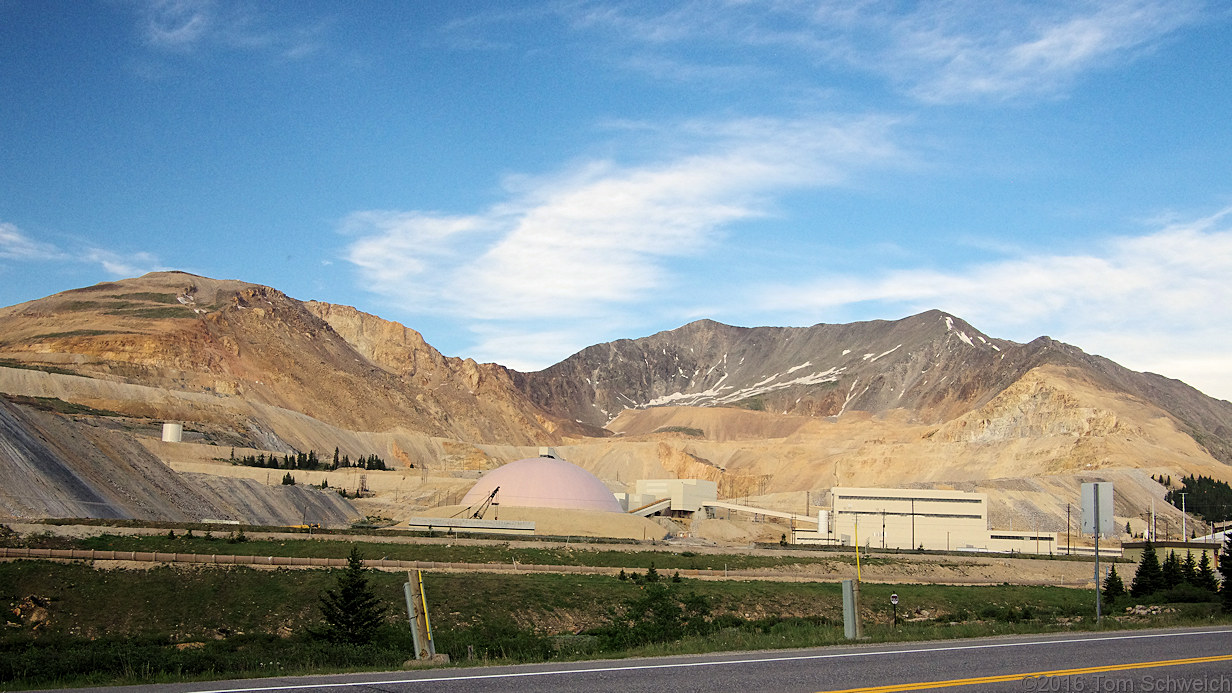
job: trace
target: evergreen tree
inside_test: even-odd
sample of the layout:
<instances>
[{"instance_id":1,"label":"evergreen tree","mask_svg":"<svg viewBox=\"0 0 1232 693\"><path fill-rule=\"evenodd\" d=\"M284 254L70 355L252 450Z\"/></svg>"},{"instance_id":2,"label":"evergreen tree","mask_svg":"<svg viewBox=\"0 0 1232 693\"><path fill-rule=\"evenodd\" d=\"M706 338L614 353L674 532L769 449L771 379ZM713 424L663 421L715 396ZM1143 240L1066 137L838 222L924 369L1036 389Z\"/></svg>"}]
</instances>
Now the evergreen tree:
<instances>
[{"instance_id":1,"label":"evergreen tree","mask_svg":"<svg viewBox=\"0 0 1232 693\"><path fill-rule=\"evenodd\" d=\"M1212 565L1210 557L1206 551L1203 551L1201 559L1199 560L1195 579L1195 585L1213 592L1217 592L1219 588L1219 582Z\"/></svg>"},{"instance_id":2,"label":"evergreen tree","mask_svg":"<svg viewBox=\"0 0 1232 693\"><path fill-rule=\"evenodd\" d=\"M1105 579L1103 586L1103 595L1109 604L1115 603L1116 599L1125 595L1126 591L1122 580L1116 571L1115 563L1111 568Z\"/></svg>"},{"instance_id":3,"label":"evergreen tree","mask_svg":"<svg viewBox=\"0 0 1232 693\"><path fill-rule=\"evenodd\" d=\"M286 472L282 480L282 485L295 485L295 480L293 476L290 472Z\"/></svg>"},{"instance_id":4,"label":"evergreen tree","mask_svg":"<svg viewBox=\"0 0 1232 693\"><path fill-rule=\"evenodd\" d=\"M1163 584L1163 575L1153 543L1146 541L1144 547L1143 555L1135 573L1130 589L1131 597L1144 597L1162 588Z\"/></svg>"},{"instance_id":5,"label":"evergreen tree","mask_svg":"<svg viewBox=\"0 0 1232 693\"><path fill-rule=\"evenodd\" d=\"M353 546L347 560L347 567L339 577L335 589L326 590L321 597L320 607L325 626L319 634L333 642L356 644L366 644L372 642L383 620L386 608L378 599L371 589L361 552Z\"/></svg>"},{"instance_id":6,"label":"evergreen tree","mask_svg":"<svg viewBox=\"0 0 1232 693\"><path fill-rule=\"evenodd\" d=\"M1193 585L1197 585L1197 575L1198 569L1197 562L1193 555L1192 551L1187 551L1185 558L1181 561L1180 566L1181 579L1182 583L1187 583Z\"/></svg>"},{"instance_id":7,"label":"evergreen tree","mask_svg":"<svg viewBox=\"0 0 1232 693\"><path fill-rule=\"evenodd\" d=\"M1228 519L1232 508L1232 487L1228 483L1204 476L1186 476L1181 479L1181 489L1169 491L1165 496L1165 500L1179 508L1184 505L1188 512L1201 517L1209 523ZM1181 501L1184 495L1185 501Z\"/></svg>"},{"instance_id":8,"label":"evergreen tree","mask_svg":"<svg viewBox=\"0 0 1232 693\"><path fill-rule=\"evenodd\" d=\"M1232 533L1225 535L1225 540L1218 561L1218 571L1221 576L1220 594L1222 598L1223 610L1232 613Z\"/></svg>"},{"instance_id":9,"label":"evergreen tree","mask_svg":"<svg viewBox=\"0 0 1232 693\"><path fill-rule=\"evenodd\" d=\"M1181 584L1182 580L1182 572L1181 563L1176 555L1175 551L1170 551L1161 566L1162 584L1162 589L1171 589Z\"/></svg>"}]
</instances>

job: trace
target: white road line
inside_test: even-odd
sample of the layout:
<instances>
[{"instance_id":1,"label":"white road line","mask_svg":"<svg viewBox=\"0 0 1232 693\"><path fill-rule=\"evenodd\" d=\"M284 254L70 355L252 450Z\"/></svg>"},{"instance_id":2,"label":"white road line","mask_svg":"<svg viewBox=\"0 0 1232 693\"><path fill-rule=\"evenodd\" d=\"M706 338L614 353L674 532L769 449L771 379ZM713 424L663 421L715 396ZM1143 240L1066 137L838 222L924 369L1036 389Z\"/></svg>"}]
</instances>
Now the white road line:
<instances>
[{"instance_id":1,"label":"white road line","mask_svg":"<svg viewBox=\"0 0 1232 693\"><path fill-rule=\"evenodd\" d=\"M945 646L927 648L848 652L741 659L637 665L489 674L480 674L392 680L375 680L287 685L194 691L191 693L246 693L264 691L281 691L349 687L458 681L597 673L769 663L926 653L1050 645L1061 643L1080 643L1222 634L1232 634L1232 629L1214 630L1072 638L1061 638L1050 640Z\"/></svg>"}]
</instances>

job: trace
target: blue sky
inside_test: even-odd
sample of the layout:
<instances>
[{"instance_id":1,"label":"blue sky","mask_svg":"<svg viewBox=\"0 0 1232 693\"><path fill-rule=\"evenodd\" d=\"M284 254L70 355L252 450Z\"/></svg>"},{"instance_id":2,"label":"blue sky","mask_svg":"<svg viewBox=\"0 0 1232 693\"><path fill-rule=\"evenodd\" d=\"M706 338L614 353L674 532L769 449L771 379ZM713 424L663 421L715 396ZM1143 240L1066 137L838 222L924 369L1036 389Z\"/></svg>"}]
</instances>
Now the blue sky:
<instances>
[{"instance_id":1,"label":"blue sky","mask_svg":"<svg viewBox=\"0 0 1232 693\"><path fill-rule=\"evenodd\" d=\"M527 370L545 367L592 343L646 335L704 317L739 325L802 325L897 318L934 307L954 313L990 335L1024 342L1045 334L1135 368L1179 378L1214 396L1232 400L1232 16L1223 2L1191 0L1104 2L462 2L261 2L0 0L0 304L9 305L72 288L164 268L267 284L298 298L346 304L413 327L442 352Z\"/></svg>"}]
</instances>

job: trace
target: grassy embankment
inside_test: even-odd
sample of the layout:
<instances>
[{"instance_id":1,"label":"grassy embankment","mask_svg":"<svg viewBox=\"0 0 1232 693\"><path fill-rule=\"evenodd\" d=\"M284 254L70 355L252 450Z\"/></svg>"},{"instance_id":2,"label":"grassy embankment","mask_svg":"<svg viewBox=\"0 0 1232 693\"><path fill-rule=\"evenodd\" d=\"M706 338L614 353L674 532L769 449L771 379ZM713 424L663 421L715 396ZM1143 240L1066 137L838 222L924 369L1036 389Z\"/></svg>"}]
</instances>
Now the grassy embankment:
<instances>
[{"instance_id":1,"label":"grassy embankment","mask_svg":"<svg viewBox=\"0 0 1232 693\"><path fill-rule=\"evenodd\" d=\"M22 545L46 548L69 548L124 551L329 558L345 558L353 542L367 557L423 561L503 564L576 565L647 569L653 565L659 570L737 570L826 563L855 563L851 550L818 550L805 555L694 552L683 549L675 551L642 551L610 548L594 543L568 547L538 547L516 542L499 544L451 543L391 543L365 540L364 534L356 534L349 542L308 538L259 539L250 537L235 542L236 530L219 530L216 526L212 532L169 529L167 535L109 535L79 539L67 539L47 535L28 538ZM901 560L896 553L877 552L862 558L863 564L869 566L888 564ZM1083 557L1056 556L1052 557L1031 557L1037 560L1063 560L1090 561ZM935 562L944 564L945 558L936 558Z\"/></svg>"},{"instance_id":2,"label":"grassy embankment","mask_svg":"<svg viewBox=\"0 0 1232 693\"><path fill-rule=\"evenodd\" d=\"M99 570L82 563L23 561L0 563L0 591L9 624L0 636L0 688L82 685L400 667L412 651L401 591L404 573L371 573L373 588L389 608L388 625L375 644L362 647L332 645L313 637L319 594L333 585L338 573L324 570L265 570L242 567L211 567ZM476 663L815 646L843 642L840 586L835 583L787 583L756 581L671 581L671 560L740 558L618 552L622 565L661 565L659 584L590 575L516 574L426 574L425 581L439 651L464 664L472 647ZM872 640L952 638L987 634L1093 628L1092 592L1058 587L900 585L863 585L865 633ZM197 538L214 548L233 547L235 552L337 556L350 546L331 542L230 542ZM1155 618L1106 619L1105 627L1202 623L1224 620L1215 603L1176 604ZM505 558L484 553L510 547L469 547L447 559L424 557L436 546L410 545L408 558L478 562ZM178 538L157 537L140 540L135 550L199 552ZM75 546L124 550L129 537L74 541ZM900 595L899 615L911 620L892 626L889 592ZM367 550L392 551L400 545L371 544ZM156 538L174 546L156 547Z\"/></svg>"}]
</instances>

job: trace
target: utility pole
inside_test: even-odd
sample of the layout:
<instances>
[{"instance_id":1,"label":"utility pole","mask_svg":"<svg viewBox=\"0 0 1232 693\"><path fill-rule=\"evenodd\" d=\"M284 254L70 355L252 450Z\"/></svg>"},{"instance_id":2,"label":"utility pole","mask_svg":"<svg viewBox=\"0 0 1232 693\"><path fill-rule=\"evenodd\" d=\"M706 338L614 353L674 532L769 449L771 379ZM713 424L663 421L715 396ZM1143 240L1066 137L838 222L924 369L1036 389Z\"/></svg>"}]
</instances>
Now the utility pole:
<instances>
[{"instance_id":1,"label":"utility pole","mask_svg":"<svg viewBox=\"0 0 1232 693\"><path fill-rule=\"evenodd\" d=\"M1094 539L1095 557L1094 570L1096 601L1096 612L1097 626L1101 623L1102 619L1101 608L1101 591L1099 563L1099 542L1100 530L1099 493L1099 483L1093 484L1094 501L1093 505L1094 525Z\"/></svg>"},{"instance_id":2,"label":"utility pole","mask_svg":"<svg viewBox=\"0 0 1232 693\"><path fill-rule=\"evenodd\" d=\"M1071 545L1070 541L1071 527L1071 504L1067 502L1067 521L1066 525L1067 533L1067 555L1071 555Z\"/></svg>"},{"instance_id":3,"label":"utility pole","mask_svg":"<svg viewBox=\"0 0 1232 693\"><path fill-rule=\"evenodd\" d=\"M1180 493L1182 500L1182 541L1188 542L1188 533L1186 529L1186 521L1185 496L1188 495L1184 492Z\"/></svg>"},{"instance_id":4,"label":"utility pole","mask_svg":"<svg viewBox=\"0 0 1232 693\"><path fill-rule=\"evenodd\" d=\"M886 547L886 530L885 511L883 507L882 514L882 547L884 551Z\"/></svg>"},{"instance_id":5,"label":"utility pole","mask_svg":"<svg viewBox=\"0 0 1232 693\"><path fill-rule=\"evenodd\" d=\"M916 540L915 535L915 519L914 504L915 500L913 496L911 499L911 519L912 539L912 543L911 548L913 549L917 548Z\"/></svg>"},{"instance_id":6,"label":"utility pole","mask_svg":"<svg viewBox=\"0 0 1232 693\"><path fill-rule=\"evenodd\" d=\"M861 571L859 547L858 521L859 517L857 512L854 518L854 527L853 531L855 544L855 554L857 575L856 580L857 585L861 580Z\"/></svg>"}]
</instances>

